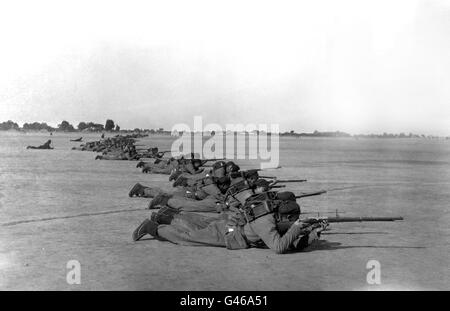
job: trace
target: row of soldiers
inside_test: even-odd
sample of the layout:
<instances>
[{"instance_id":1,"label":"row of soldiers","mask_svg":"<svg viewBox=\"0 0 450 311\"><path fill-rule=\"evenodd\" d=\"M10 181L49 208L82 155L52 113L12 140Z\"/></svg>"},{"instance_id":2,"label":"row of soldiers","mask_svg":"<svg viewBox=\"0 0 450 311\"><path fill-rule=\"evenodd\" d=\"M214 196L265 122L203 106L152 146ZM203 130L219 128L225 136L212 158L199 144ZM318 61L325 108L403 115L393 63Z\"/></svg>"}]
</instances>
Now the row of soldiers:
<instances>
[{"instance_id":1,"label":"row of soldiers","mask_svg":"<svg viewBox=\"0 0 450 311\"><path fill-rule=\"evenodd\" d=\"M296 201L298 197L292 192L274 190L283 182L273 177L259 176L260 169L242 171L239 166L233 162L217 161L209 168L204 167L208 160L195 159L192 155L190 159L183 157L179 159L172 158L164 159L156 154L154 162L139 162L137 166L147 173L169 174L169 180L173 182L174 189L169 192L157 187L143 185L139 183L133 186L129 193L130 197L152 198L147 208L155 211L136 228L131 236L136 242L146 235L150 235L157 239L183 245L196 245L225 247L229 249L240 249L252 247L263 247L273 249L277 254L303 249L320 238L320 233L328 226L325 220L312 223L305 223L300 220L300 206Z\"/></svg>"},{"instance_id":2,"label":"row of soldiers","mask_svg":"<svg viewBox=\"0 0 450 311\"><path fill-rule=\"evenodd\" d=\"M97 155L95 159L106 160L139 160L143 155L138 152L135 145L136 139L144 136L141 134L130 134L125 136L117 135L113 137L105 138L103 134L101 140L88 142L82 144L78 147L73 147L72 150L90 151L102 153L101 155Z\"/></svg>"},{"instance_id":3,"label":"row of soldiers","mask_svg":"<svg viewBox=\"0 0 450 311\"><path fill-rule=\"evenodd\" d=\"M319 239L322 231L326 229L329 222L382 221L404 220L402 217L354 217L300 218L301 212L297 199L302 197L319 195L327 191L321 191L296 195L289 191L279 191L275 189L284 187L286 182L302 182L307 180L280 180L275 177L260 176L260 170L241 170L237 164L231 161L226 162L221 159L200 159L195 155L176 157L164 157L169 151L161 151L157 148L137 149L136 141L139 137L131 135L118 136L84 144L78 149L102 152L96 159L115 160L141 160L146 158L152 161L141 161L136 165L144 173L169 175L169 181L173 181L173 190L169 191L153 186L145 186L139 183L133 186L129 193L130 197L152 198L147 208L153 210L149 218L145 219L134 231L132 235L133 240L137 241L146 235L150 235L157 239L183 245L204 245L224 247L231 249L239 249L253 247L269 248L278 253L282 253L304 249ZM215 161L211 166L206 166L209 161Z\"/></svg>"}]
</instances>

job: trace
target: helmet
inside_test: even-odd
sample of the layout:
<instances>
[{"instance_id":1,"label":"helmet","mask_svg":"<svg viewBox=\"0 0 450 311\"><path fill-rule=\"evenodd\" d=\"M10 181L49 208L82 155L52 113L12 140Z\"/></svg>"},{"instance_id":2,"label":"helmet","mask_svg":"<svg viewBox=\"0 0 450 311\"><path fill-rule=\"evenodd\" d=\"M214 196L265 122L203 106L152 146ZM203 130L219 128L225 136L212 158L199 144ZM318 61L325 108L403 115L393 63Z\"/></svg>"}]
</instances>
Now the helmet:
<instances>
[{"instance_id":1,"label":"helmet","mask_svg":"<svg viewBox=\"0 0 450 311\"><path fill-rule=\"evenodd\" d=\"M215 163L214 162L212 169L211 174L212 172L212 176L219 178L223 177L225 174L225 162L223 161L219 161Z\"/></svg>"},{"instance_id":2,"label":"helmet","mask_svg":"<svg viewBox=\"0 0 450 311\"><path fill-rule=\"evenodd\" d=\"M226 173L238 172L240 169L240 167L233 162L231 161L227 163L226 164Z\"/></svg>"},{"instance_id":3,"label":"helmet","mask_svg":"<svg viewBox=\"0 0 450 311\"><path fill-rule=\"evenodd\" d=\"M214 163L212 167L213 169L214 170L225 167L226 165L227 164L223 161L218 161Z\"/></svg>"},{"instance_id":4,"label":"helmet","mask_svg":"<svg viewBox=\"0 0 450 311\"><path fill-rule=\"evenodd\" d=\"M256 169L250 169L252 170L248 170L244 172L243 173L243 177L249 181L250 183L254 183L259 177L258 170Z\"/></svg>"},{"instance_id":5,"label":"helmet","mask_svg":"<svg viewBox=\"0 0 450 311\"><path fill-rule=\"evenodd\" d=\"M193 159L192 162L191 162L194 167L194 168L198 168L202 166L202 161L198 159Z\"/></svg>"},{"instance_id":6,"label":"helmet","mask_svg":"<svg viewBox=\"0 0 450 311\"><path fill-rule=\"evenodd\" d=\"M263 179L257 179L256 181L252 183L253 187L256 188L263 188L265 192L269 190L269 186L270 184L267 180Z\"/></svg>"}]
</instances>

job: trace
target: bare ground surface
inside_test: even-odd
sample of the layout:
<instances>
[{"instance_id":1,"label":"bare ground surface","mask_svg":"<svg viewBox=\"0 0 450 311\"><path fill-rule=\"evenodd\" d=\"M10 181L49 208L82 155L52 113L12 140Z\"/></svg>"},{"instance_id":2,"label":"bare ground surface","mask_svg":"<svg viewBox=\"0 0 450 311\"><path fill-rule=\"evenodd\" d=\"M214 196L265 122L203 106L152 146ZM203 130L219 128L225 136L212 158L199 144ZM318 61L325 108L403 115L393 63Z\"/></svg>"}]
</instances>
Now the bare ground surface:
<instances>
[{"instance_id":1,"label":"bare ground surface","mask_svg":"<svg viewBox=\"0 0 450 311\"><path fill-rule=\"evenodd\" d=\"M147 238L136 243L131 240L131 232L150 212L144 209L150 200L128 197L128 191L135 182L172 189L166 175L145 175L135 168L136 162L116 161L94 161L95 153L71 151L65 146L41 159L38 151L21 159L2 158L8 163L2 167L0 197L2 216L0 223L0 289L5 290L321 290L448 289L450 282L449 269L448 180L435 180L435 175L417 185L408 176L404 181L397 171L395 188L390 180L378 181L367 174L361 180L352 175L332 174L338 168L322 167L300 169L298 173L309 180L302 190L371 183L372 187L329 193L320 197L304 199L302 203L304 210L332 211L335 207L344 211L346 216L357 215L403 215L406 221L394 223L333 224L332 229L323 235L323 241L304 252L278 255L266 249L252 249L232 251L211 247L186 247ZM70 285L66 282L67 262L74 259L81 263L81 285ZM366 282L367 262L374 259L381 263L381 285L370 285ZM276 172L278 176L293 177L291 168ZM328 180L323 177L321 169L326 169ZM46 160L53 164L44 169ZM20 222L26 220L38 220L33 222ZM38 219L60 217L49 220Z\"/></svg>"}]
</instances>

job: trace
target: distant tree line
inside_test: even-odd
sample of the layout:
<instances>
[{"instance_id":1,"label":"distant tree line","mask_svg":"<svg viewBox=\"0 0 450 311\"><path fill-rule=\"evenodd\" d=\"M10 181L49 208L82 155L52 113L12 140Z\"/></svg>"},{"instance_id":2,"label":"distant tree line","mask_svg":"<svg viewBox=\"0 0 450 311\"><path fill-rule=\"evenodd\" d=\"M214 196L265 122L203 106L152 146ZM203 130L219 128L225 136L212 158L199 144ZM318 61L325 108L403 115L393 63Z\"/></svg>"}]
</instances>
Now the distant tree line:
<instances>
[{"instance_id":1,"label":"distant tree line","mask_svg":"<svg viewBox=\"0 0 450 311\"><path fill-rule=\"evenodd\" d=\"M76 128L66 120L64 120L55 128L44 122L23 123L22 129L16 122L10 120L0 123L0 131L13 130L26 130L41 131L43 130L51 132L56 131L70 132L81 131L92 131L96 132L107 131L121 131L120 126L110 119L107 119L104 125L102 124L91 122L79 122ZM343 132L338 131L332 132L325 132L315 131L311 133L296 133L293 129L291 131L280 133L280 136L301 137L344 137L367 138L419 138L434 139L439 138L438 136L426 135L420 135L411 133L407 134L403 133L397 134L388 133L378 134L363 134L353 135ZM172 131L166 131L162 128L152 129L144 129L136 128L133 130L122 130L122 132L130 133L133 132L137 132L153 134L161 134L170 135ZM215 135L215 131L208 133L211 135ZM256 130L254 134L258 134L261 132ZM269 131L266 135L271 135ZM445 139L450 139L448 135ZM182 132L179 133L181 136Z\"/></svg>"},{"instance_id":2,"label":"distant tree line","mask_svg":"<svg viewBox=\"0 0 450 311\"><path fill-rule=\"evenodd\" d=\"M68 121L64 120L55 128L51 126L44 122L24 123L21 129L17 123L10 120L0 123L0 130L17 130L24 129L22 130L40 131L44 130L49 132L58 131L68 132L83 131L120 131L120 126L110 119L106 119L105 125L97 123L91 122L80 122L77 127L77 129L71 124Z\"/></svg>"},{"instance_id":3,"label":"distant tree line","mask_svg":"<svg viewBox=\"0 0 450 311\"><path fill-rule=\"evenodd\" d=\"M107 119L105 123L105 125L97 123L91 122L80 122L77 127L80 131L86 130L95 131L104 131L102 130L109 131L120 131L120 127L117 123L116 125L113 120L109 119Z\"/></svg>"},{"instance_id":4,"label":"distant tree line","mask_svg":"<svg viewBox=\"0 0 450 311\"><path fill-rule=\"evenodd\" d=\"M320 132L316 130L312 133L297 133L292 130L288 132L280 133L280 136L304 137L343 137L366 138L419 138L434 139L439 137L437 136L427 135L420 135L411 133L407 134L403 133L395 134L390 133L376 134L361 134L353 135L343 132L338 131L332 132ZM450 137L445 137L448 139Z\"/></svg>"},{"instance_id":5,"label":"distant tree line","mask_svg":"<svg viewBox=\"0 0 450 311\"><path fill-rule=\"evenodd\" d=\"M9 130L13 129L17 130L19 129L19 125L16 123L10 120L8 120L8 121L0 123L0 130Z\"/></svg>"},{"instance_id":6,"label":"distant tree line","mask_svg":"<svg viewBox=\"0 0 450 311\"><path fill-rule=\"evenodd\" d=\"M80 122L77 127L80 131L86 130L97 131L103 131L104 129L104 125L102 124L91 122Z\"/></svg>"},{"instance_id":7,"label":"distant tree line","mask_svg":"<svg viewBox=\"0 0 450 311\"><path fill-rule=\"evenodd\" d=\"M44 122L40 123L38 122L34 122L32 123L24 123L23 127L21 127L25 130L41 130L54 131L55 129Z\"/></svg>"},{"instance_id":8,"label":"distant tree line","mask_svg":"<svg viewBox=\"0 0 450 311\"><path fill-rule=\"evenodd\" d=\"M351 137L352 135L347 133L338 131L332 132L320 132L316 130L312 133L296 133L296 132L292 130L289 132L280 133L280 136L285 136L304 137Z\"/></svg>"}]
</instances>

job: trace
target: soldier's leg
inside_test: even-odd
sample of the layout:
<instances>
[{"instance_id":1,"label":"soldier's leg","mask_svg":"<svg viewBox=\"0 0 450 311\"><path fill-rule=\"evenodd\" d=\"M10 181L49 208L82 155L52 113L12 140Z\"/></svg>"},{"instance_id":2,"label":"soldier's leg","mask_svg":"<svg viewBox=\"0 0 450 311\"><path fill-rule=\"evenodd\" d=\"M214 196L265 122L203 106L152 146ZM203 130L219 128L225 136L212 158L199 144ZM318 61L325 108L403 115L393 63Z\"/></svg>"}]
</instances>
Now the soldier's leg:
<instances>
[{"instance_id":1,"label":"soldier's leg","mask_svg":"<svg viewBox=\"0 0 450 311\"><path fill-rule=\"evenodd\" d=\"M186 178L189 185L193 185L194 184L198 181L206 177L206 173L202 173L204 172L196 174L183 173L179 176Z\"/></svg>"},{"instance_id":2,"label":"soldier's leg","mask_svg":"<svg viewBox=\"0 0 450 311\"><path fill-rule=\"evenodd\" d=\"M177 189L173 191L166 191L160 188L156 187L146 187L144 190L143 198L144 197L149 198L153 198L159 195L165 195L175 197L184 197L184 193L185 191L178 189Z\"/></svg>"},{"instance_id":3,"label":"soldier's leg","mask_svg":"<svg viewBox=\"0 0 450 311\"><path fill-rule=\"evenodd\" d=\"M177 226L186 228L188 230L198 230L206 228L209 224L215 221L219 221L224 219L222 217L212 216L206 216L195 213L186 213L180 212L174 216L171 223Z\"/></svg>"},{"instance_id":4,"label":"soldier's leg","mask_svg":"<svg viewBox=\"0 0 450 311\"><path fill-rule=\"evenodd\" d=\"M171 171L170 168L166 167L166 168L153 167L151 170L151 173L158 174L165 174L170 175Z\"/></svg>"},{"instance_id":5,"label":"soldier's leg","mask_svg":"<svg viewBox=\"0 0 450 311\"><path fill-rule=\"evenodd\" d=\"M143 193L142 197L149 198L153 198L158 195L163 194L169 194L160 188L156 187L146 187L143 189Z\"/></svg>"},{"instance_id":6,"label":"soldier's leg","mask_svg":"<svg viewBox=\"0 0 450 311\"><path fill-rule=\"evenodd\" d=\"M162 225L158 226L157 230L157 234L159 238L169 241L176 244L194 246L207 246L226 247L225 241L224 237L226 232L225 221L213 221L205 228L198 230L187 230L185 227L174 224L168 225Z\"/></svg>"},{"instance_id":7,"label":"soldier's leg","mask_svg":"<svg viewBox=\"0 0 450 311\"><path fill-rule=\"evenodd\" d=\"M115 160L116 158L116 156L106 154L100 157L102 158L99 159L106 160Z\"/></svg>"},{"instance_id":8,"label":"soldier's leg","mask_svg":"<svg viewBox=\"0 0 450 311\"><path fill-rule=\"evenodd\" d=\"M179 209L179 210L187 212L217 212L216 207L216 199L210 198L206 198L203 200L196 200L178 197L173 197L168 200L167 205L173 208Z\"/></svg>"},{"instance_id":9,"label":"soldier's leg","mask_svg":"<svg viewBox=\"0 0 450 311\"><path fill-rule=\"evenodd\" d=\"M201 215L197 213L189 213L183 212L177 209L172 208L168 206L163 206L157 211L152 213L150 219L154 221L159 224L170 224L174 223L194 230L205 228L213 221L226 220L229 218L226 214L216 215L211 216Z\"/></svg>"},{"instance_id":10,"label":"soldier's leg","mask_svg":"<svg viewBox=\"0 0 450 311\"><path fill-rule=\"evenodd\" d=\"M161 161L157 163L155 163L152 165L156 168L166 168L168 166L166 162L162 161Z\"/></svg>"},{"instance_id":11,"label":"soldier's leg","mask_svg":"<svg viewBox=\"0 0 450 311\"><path fill-rule=\"evenodd\" d=\"M143 169L147 169L150 170L154 168L156 166L152 163L154 162L145 162L142 166Z\"/></svg>"},{"instance_id":12,"label":"soldier's leg","mask_svg":"<svg viewBox=\"0 0 450 311\"><path fill-rule=\"evenodd\" d=\"M170 197L166 203L166 205L167 205L175 209L179 210L185 205L187 205L192 204L196 202L196 200L184 197Z\"/></svg>"}]
</instances>

